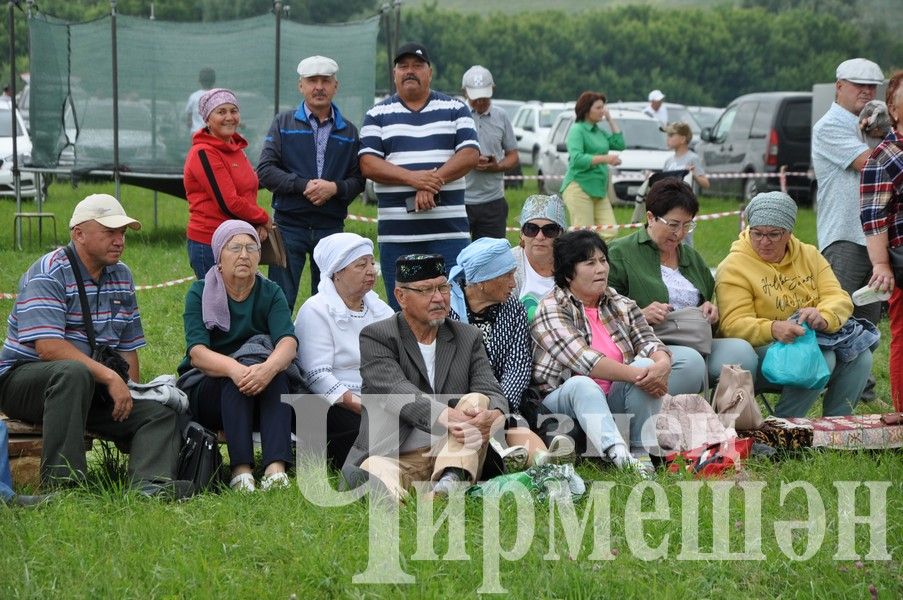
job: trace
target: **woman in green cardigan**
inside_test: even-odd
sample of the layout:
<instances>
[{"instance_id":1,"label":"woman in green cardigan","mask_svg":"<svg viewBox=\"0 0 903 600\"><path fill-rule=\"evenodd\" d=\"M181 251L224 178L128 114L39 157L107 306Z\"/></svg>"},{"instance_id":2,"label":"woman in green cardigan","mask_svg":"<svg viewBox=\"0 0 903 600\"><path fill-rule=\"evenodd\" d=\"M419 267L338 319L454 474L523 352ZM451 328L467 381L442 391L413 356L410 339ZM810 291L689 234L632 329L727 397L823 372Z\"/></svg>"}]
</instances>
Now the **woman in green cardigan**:
<instances>
[{"instance_id":1,"label":"woman in green cardigan","mask_svg":"<svg viewBox=\"0 0 903 600\"><path fill-rule=\"evenodd\" d=\"M694 229L696 224L694 220L699 208L698 200L689 185L675 178L666 178L654 184L647 195L645 228L612 243L610 249L610 264L609 285L635 301L642 310L646 319L653 328L662 322L671 310L697 306L712 325L719 321L718 309L713 302L714 280L710 270L701 256L695 249L681 243L686 235ZM756 353L747 341L736 338L713 339L712 353L705 358L709 379L713 383L720 375L722 364L740 364L743 369L755 374L758 362ZM674 346L683 350L698 354L694 349Z\"/></svg>"},{"instance_id":2,"label":"woman in green cardigan","mask_svg":"<svg viewBox=\"0 0 903 600\"><path fill-rule=\"evenodd\" d=\"M569 214L571 225L575 227L590 227L596 225L617 225L608 190L608 165L617 166L622 162L616 154L609 154L610 150L625 150L625 143L622 133L606 107L606 96L602 93L586 91L579 96L575 106L576 119L567 136L567 146L569 155L568 168L560 190ZM617 229L605 229L599 234L608 242L617 235ZM611 134L597 126L603 119L607 121Z\"/></svg>"}]
</instances>

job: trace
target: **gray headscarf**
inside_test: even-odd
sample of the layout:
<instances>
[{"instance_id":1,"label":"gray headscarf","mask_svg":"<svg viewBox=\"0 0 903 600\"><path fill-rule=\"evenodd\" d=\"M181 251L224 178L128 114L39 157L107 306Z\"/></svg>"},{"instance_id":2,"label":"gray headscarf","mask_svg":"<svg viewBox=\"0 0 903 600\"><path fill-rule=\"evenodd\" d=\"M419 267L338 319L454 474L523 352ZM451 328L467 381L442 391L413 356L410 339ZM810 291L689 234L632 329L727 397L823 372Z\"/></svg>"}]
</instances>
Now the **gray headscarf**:
<instances>
[{"instance_id":1,"label":"gray headscarf","mask_svg":"<svg viewBox=\"0 0 903 600\"><path fill-rule=\"evenodd\" d=\"M206 273L204 289L202 295L202 316L205 326L209 331L218 328L225 332L230 331L231 321L228 303L228 296L220 269L220 258L223 247L236 235L246 234L252 237L259 246L260 240L255 228L247 222L239 220L227 220L220 224L213 234L212 243L213 256L216 264Z\"/></svg>"}]
</instances>

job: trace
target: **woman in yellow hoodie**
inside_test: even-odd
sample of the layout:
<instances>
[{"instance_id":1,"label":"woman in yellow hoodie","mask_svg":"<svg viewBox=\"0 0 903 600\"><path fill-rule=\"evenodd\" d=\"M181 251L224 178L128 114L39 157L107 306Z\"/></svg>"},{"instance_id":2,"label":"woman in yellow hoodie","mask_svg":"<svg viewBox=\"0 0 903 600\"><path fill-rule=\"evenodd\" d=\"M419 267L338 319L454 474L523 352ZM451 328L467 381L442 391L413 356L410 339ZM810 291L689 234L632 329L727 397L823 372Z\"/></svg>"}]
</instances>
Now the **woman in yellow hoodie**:
<instances>
[{"instance_id":1,"label":"woman in yellow hoodie","mask_svg":"<svg viewBox=\"0 0 903 600\"><path fill-rule=\"evenodd\" d=\"M748 227L732 245L730 252L717 268L715 294L721 318L721 336L746 339L755 349L761 360L770 344L776 341L791 342L804 333L802 322L819 332L834 333L842 327L852 314L852 303L849 296L841 287L830 266L814 246L802 242L793 235L797 209L795 202L781 191L758 194L745 209ZM837 361L834 351L822 349L832 373L823 400L823 414L827 416L851 414L871 372L872 353L866 350L849 362ZM784 387L774 413L782 417L804 417L823 391ZM757 375L757 388L769 385L759 371Z\"/></svg>"}]
</instances>

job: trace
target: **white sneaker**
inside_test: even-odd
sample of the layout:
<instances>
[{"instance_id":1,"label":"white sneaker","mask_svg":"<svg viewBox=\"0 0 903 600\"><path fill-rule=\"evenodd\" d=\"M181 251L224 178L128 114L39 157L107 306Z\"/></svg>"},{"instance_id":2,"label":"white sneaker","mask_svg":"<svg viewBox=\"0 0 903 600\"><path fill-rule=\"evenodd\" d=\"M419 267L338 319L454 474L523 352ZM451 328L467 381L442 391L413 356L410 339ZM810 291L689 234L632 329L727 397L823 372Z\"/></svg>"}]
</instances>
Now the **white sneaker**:
<instances>
[{"instance_id":1,"label":"white sneaker","mask_svg":"<svg viewBox=\"0 0 903 600\"><path fill-rule=\"evenodd\" d=\"M630 470L634 471L643 478L647 479L652 476L653 470L651 463L645 463L632 456L626 446L622 444L616 444L607 451L608 456L617 468L624 470Z\"/></svg>"},{"instance_id":2,"label":"white sneaker","mask_svg":"<svg viewBox=\"0 0 903 600\"><path fill-rule=\"evenodd\" d=\"M433 494L438 496L443 495L448 496L455 487L459 484L467 481L467 475L461 469L453 468L446 468L439 479L434 485L433 490Z\"/></svg>"},{"instance_id":3,"label":"white sneaker","mask_svg":"<svg viewBox=\"0 0 903 600\"><path fill-rule=\"evenodd\" d=\"M559 464L572 464L575 462L576 454L575 444L572 438L566 435L556 435L549 444L548 450L539 450L534 455L534 465Z\"/></svg>"},{"instance_id":4,"label":"white sneaker","mask_svg":"<svg viewBox=\"0 0 903 600\"><path fill-rule=\"evenodd\" d=\"M254 478L251 473L240 473L231 479L229 485L232 490L243 492L251 492L256 491L256 486Z\"/></svg>"},{"instance_id":5,"label":"white sneaker","mask_svg":"<svg viewBox=\"0 0 903 600\"><path fill-rule=\"evenodd\" d=\"M522 471L526 468L529 456L529 453L525 446L520 445L503 448L500 442L494 438L490 438L489 443L490 445L500 457L503 461L506 473L510 473Z\"/></svg>"},{"instance_id":6,"label":"white sneaker","mask_svg":"<svg viewBox=\"0 0 903 600\"><path fill-rule=\"evenodd\" d=\"M275 489L282 489L290 487L290 482L289 478L285 472L278 472L263 476L261 480L261 489L265 491Z\"/></svg>"}]
</instances>

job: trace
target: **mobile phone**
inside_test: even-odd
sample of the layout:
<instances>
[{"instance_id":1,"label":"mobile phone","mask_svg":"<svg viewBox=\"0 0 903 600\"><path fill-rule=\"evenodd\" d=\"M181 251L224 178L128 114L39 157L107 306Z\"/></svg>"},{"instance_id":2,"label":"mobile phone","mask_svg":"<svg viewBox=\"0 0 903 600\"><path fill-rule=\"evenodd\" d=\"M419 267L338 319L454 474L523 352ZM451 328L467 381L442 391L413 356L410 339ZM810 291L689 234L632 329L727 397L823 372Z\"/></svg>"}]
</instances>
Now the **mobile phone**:
<instances>
[{"instance_id":1,"label":"mobile phone","mask_svg":"<svg viewBox=\"0 0 903 600\"><path fill-rule=\"evenodd\" d=\"M411 213L416 212L416 196L411 196L405 199L406 212ZM441 198L440 194L435 194L433 198L435 205L439 207Z\"/></svg>"}]
</instances>

